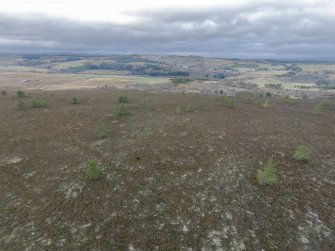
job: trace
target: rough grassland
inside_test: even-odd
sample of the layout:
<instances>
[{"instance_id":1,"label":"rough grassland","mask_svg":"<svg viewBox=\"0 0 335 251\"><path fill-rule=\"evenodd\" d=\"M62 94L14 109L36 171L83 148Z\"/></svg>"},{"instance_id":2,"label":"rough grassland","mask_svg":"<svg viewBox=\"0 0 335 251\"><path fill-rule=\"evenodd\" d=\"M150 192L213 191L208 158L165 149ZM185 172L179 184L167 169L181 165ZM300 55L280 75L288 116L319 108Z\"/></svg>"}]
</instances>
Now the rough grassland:
<instances>
[{"instance_id":1,"label":"rough grassland","mask_svg":"<svg viewBox=\"0 0 335 251\"><path fill-rule=\"evenodd\" d=\"M210 96L155 94L133 91L91 90L27 92L29 96L48 100L49 108L18 110L14 91L9 91L9 96L0 98L0 250L280 250L335 250L334 202L335 184L335 112L331 106L326 107L322 116L313 116L312 111L318 100L300 100L293 106L285 103L282 99L272 100L270 109L263 109L257 104L245 104L245 96L237 96L236 109L228 109L222 101ZM256 173L273 154L278 176L278 184L274 187L257 185ZM117 98L121 95L127 95L129 113L116 121L109 116L117 105ZM85 171L89 160L94 160L102 169L102 178L94 182L86 180ZM302 163L293 159L292 154L297 146L302 144L309 146L313 154L308 162ZM110 130L104 139L98 139L95 132L96 122L103 120ZM80 104L73 106L68 101L71 96L80 98ZM190 114L184 111L190 102L196 111ZM135 140L128 137L133 130L139 132ZM179 104L183 112L177 114L175 110Z\"/></svg>"}]
</instances>

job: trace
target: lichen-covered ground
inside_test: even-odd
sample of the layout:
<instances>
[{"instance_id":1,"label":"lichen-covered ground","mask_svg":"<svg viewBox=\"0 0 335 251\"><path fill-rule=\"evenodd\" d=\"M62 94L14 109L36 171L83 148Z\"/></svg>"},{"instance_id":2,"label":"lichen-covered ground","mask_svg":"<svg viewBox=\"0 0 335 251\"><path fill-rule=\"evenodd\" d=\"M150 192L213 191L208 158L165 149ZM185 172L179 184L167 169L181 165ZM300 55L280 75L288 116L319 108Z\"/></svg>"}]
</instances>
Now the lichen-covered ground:
<instances>
[{"instance_id":1,"label":"lichen-covered ground","mask_svg":"<svg viewBox=\"0 0 335 251\"><path fill-rule=\"evenodd\" d=\"M334 97L329 100L322 116L313 115L312 110L318 100L300 100L293 104L286 103L280 98L271 98L271 108L263 109L257 103L246 104L242 93L236 99L236 109L228 109L223 101L212 96L157 94L147 92L104 90L71 91L28 91L28 96L48 99L49 108L18 110L14 91L5 97L0 97L0 249L5 250L311 250L335 250L335 122ZM261 168L272 154L278 170L279 184L274 187L258 185L255 178L257 170ZM117 105L117 98L121 93L129 96L129 113L115 122L110 115ZM97 181L88 181L85 176L85 169L89 160L96 160L103 169L103 178ZM313 153L309 162L299 162L291 158L295 149L300 143L308 146ZM106 138L98 139L95 132L96 123L102 119L110 128ZM70 105L69 98L74 95L80 99L80 105ZM195 112L185 112L188 103L194 104ZM131 139L130 135L133 130L137 131L137 139ZM177 104L183 109L178 115L175 111Z\"/></svg>"}]
</instances>

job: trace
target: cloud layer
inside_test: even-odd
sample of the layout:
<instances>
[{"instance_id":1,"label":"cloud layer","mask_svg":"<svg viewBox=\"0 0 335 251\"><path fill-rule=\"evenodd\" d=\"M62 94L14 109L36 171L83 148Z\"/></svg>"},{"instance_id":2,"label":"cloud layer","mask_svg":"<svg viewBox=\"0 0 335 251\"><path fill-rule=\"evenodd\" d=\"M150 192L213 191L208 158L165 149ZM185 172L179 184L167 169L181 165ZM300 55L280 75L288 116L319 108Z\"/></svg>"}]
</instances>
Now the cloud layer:
<instances>
[{"instance_id":1,"label":"cloud layer","mask_svg":"<svg viewBox=\"0 0 335 251\"><path fill-rule=\"evenodd\" d=\"M133 11L126 14L134 21L128 23L102 22L92 21L88 22L52 17L41 14L16 14L0 13L0 52L43 52L106 53L110 54L121 53L168 54L191 54L224 57L250 58L325 59L335 59L335 34L334 30L335 18L335 4L330 1L281 1L260 1L237 6L214 6L206 8L175 8Z\"/></svg>"}]
</instances>

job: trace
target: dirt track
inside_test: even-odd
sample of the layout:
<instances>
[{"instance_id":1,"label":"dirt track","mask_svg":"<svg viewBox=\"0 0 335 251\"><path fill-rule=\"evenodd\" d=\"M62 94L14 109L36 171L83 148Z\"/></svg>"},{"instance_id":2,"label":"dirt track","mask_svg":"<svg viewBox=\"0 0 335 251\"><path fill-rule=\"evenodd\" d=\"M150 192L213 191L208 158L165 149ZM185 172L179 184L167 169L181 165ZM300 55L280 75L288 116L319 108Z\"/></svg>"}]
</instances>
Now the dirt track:
<instances>
[{"instance_id":1,"label":"dirt track","mask_svg":"<svg viewBox=\"0 0 335 251\"><path fill-rule=\"evenodd\" d=\"M14 91L6 97L0 97L0 191L2 195L0 210L0 249L7 250L242 250L335 250L335 206L334 202L335 186L335 112L333 106L327 106L322 117L311 114L317 100L301 100L292 105L274 98L270 109L262 109L258 104L246 104L242 95L237 96L237 109L227 109L222 101L209 96L156 94L145 92L122 92L129 97L129 114L114 122L109 116L117 104L117 98L121 92L108 90L78 90L74 91L28 91L29 96L47 99L49 103L48 109L34 109L18 110ZM279 183L276 187L259 186L255 179L256 173L272 154L278 169ZM85 180L85 168L89 160L96 160L103 168L103 178L95 183ZM292 159L293 150L300 144L307 145L312 151L312 159L305 164ZM98 140L94 128L98 120L105 120L110 130L106 138ZM79 97L80 104L71 106L69 99L73 95ZM195 112L187 113L184 108L191 102L195 108ZM133 140L128 136L133 129L139 133L137 139ZM180 114L174 113L178 104L184 111Z\"/></svg>"}]
</instances>

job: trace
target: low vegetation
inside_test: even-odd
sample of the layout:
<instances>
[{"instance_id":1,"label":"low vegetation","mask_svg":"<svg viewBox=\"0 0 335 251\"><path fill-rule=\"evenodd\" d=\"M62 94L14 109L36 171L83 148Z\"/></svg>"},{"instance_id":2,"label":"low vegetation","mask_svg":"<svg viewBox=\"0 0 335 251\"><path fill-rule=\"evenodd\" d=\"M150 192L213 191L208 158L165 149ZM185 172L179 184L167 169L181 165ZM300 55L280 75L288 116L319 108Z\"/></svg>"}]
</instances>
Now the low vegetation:
<instances>
[{"instance_id":1,"label":"low vegetation","mask_svg":"<svg viewBox=\"0 0 335 251\"><path fill-rule=\"evenodd\" d=\"M277 171L274 163L273 156L268 160L268 161L263 169L264 170L258 170L257 175L257 180L258 184L263 185L268 185L272 186L277 184L278 180L278 178L276 172Z\"/></svg>"},{"instance_id":2,"label":"low vegetation","mask_svg":"<svg viewBox=\"0 0 335 251\"><path fill-rule=\"evenodd\" d=\"M310 159L311 152L309 148L303 145L300 145L296 150L294 153L293 157L295 160L302 161L306 161Z\"/></svg>"},{"instance_id":3,"label":"low vegetation","mask_svg":"<svg viewBox=\"0 0 335 251\"><path fill-rule=\"evenodd\" d=\"M99 167L95 161L90 161L86 169L86 176L88 180L92 180L91 181L100 179L102 175L102 171L100 167Z\"/></svg>"},{"instance_id":4,"label":"low vegetation","mask_svg":"<svg viewBox=\"0 0 335 251\"><path fill-rule=\"evenodd\" d=\"M96 127L96 133L98 137L99 138L103 138L103 137L107 136L108 132L108 128L106 124L102 121L98 122L98 123Z\"/></svg>"},{"instance_id":5,"label":"low vegetation","mask_svg":"<svg viewBox=\"0 0 335 251\"><path fill-rule=\"evenodd\" d=\"M2 89L1 94L2 96L6 96L7 95L7 91L3 90Z\"/></svg>"}]
</instances>

